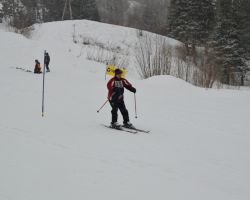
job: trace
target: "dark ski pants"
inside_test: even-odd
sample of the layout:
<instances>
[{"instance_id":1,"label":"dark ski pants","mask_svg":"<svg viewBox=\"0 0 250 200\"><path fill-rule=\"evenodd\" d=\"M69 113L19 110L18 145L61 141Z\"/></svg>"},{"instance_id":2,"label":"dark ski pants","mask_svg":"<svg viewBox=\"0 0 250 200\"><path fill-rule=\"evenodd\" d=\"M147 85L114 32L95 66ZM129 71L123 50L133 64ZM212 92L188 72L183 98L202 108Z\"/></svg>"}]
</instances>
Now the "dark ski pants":
<instances>
[{"instance_id":1,"label":"dark ski pants","mask_svg":"<svg viewBox=\"0 0 250 200\"><path fill-rule=\"evenodd\" d=\"M111 102L110 100L110 102L112 109L111 113L112 115L112 123L113 123L117 122L118 118L118 109L119 109L123 117L123 123L125 123L129 122L129 114L127 109L126 108L124 101L123 100L121 101L115 102Z\"/></svg>"},{"instance_id":2,"label":"dark ski pants","mask_svg":"<svg viewBox=\"0 0 250 200\"><path fill-rule=\"evenodd\" d=\"M49 63L45 63L46 70L49 71L50 71L49 67Z\"/></svg>"}]
</instances>

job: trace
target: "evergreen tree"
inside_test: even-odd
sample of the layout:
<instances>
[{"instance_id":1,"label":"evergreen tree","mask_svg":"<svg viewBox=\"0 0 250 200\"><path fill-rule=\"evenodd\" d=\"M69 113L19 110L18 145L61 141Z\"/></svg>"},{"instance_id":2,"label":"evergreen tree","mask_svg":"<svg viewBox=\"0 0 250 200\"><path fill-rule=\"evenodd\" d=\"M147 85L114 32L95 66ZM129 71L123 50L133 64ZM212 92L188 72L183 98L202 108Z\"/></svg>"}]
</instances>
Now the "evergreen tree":
<instances>
[{"instance_id":1,"label":"evergreen tree","mask_svg":"<svg viewBox=\"0 0 250 200\"><path fill-rule=\"evenodd\" d=\"M168 32L168 36L174 38L183 42L187 42L189 40L186 38L187 32L186 34L187 30L186 26L187 22L186 19L188 18L187 13L187 1L183 0L171 0L170 5L168 17L168 26L167 28Z\"/></svg>"},{"instance_id":2,"label":"evergreen tree","mask_svg":"<svg viewBox=\"0 0 250 200\"><path fill-rule=\"evenodd\" d=\"M0 23L1 23L4 15L3 10L3 6L2 2L3 4L2 0L0 0Z\"/></svg>"},{"instance_id":3,"label":"evergreen tree","mask_svg":"<svg viewBox=\"0 0 250 200\"><path fill-rule=\"evenodd\" d=\"M31 21L30 20L27 16L27 11L25 8L25 7L20 0L3 0L2 3L3 7L2 10L4 17L10 25L18 29L20 29L28 26L31 25Z\"/></svg>"},{"instance_id":4,"label":"evergreen tree","mask_svg":"<svg viewBox=\"0 0 250 200\"><path fill-rule=\"evenodd\" d=\"M217 25L214 32L212 39L212 44L216 57L217 63L221 63L218 65L219 77L222 83L233 85L244 85L244 81L245 75L247 71L247 67L244 58L241 56L244 55L244 49L241 45L240 34L240 29L241 25L240 20L240 5L241 1L239 0L230 1L226 0L219 0L217 6Z\"/></svg>"},{"instance_id":5,"label":"evergreen tree","mask_svg":"<svg viewBox=\"0 0 250 200\"><path fill-rule=\"evenodd\" d=\"M43 18L45 22L56 21L60 21L62 18L64 6L65 1L63 0L42 0L42 2L41 2L44 7ZM69 20L69 14L67 13L68 18Z\"/></svg>"},{"instance_id":6,"label":"evergreen tree","mask_svg":"<svg viewBox=\"0 0 250 200\"><path fill-rule=\"evenodd\" d=\"M148 31L159 32L157 31L160 27L159 21L157 20L159 12L158 14L157 9L155 9L155 5L154 1L148 0L146 1L145 2L144 9L142 15L143 22L142 26L142 30L143 29Z\"/></svg>"},{"instance_id":7,"label":"evergreen tree","mask_svg":"<svg viewBox=\"0 0 250 200\"><path fill-rule=\"evenodd\" d=\"M24 6L26 11L25 18L25 19L22 19L25 20L26 19L28 21L28 24L25 25L29 26L37 22L38 22L38 15L37 17L38 13L37 11L38 5L39 0L21 0L21 1Z\"/></svg>"},{"instance_id":8,"label":"evergreen tree","mask_svg":"<svg viewBox=\"0 0 250 200\"><path fill-rule=\"evenodd\" d=\"M244 54L246 59L249 60L250 60L250 1L248 0L243 0L240 2L242 2L240 7L240 11L239 13L241 21L240 24L241 25L240 29L240 33L241 45L245 50L245 54Z\"/></svg>"},{"instance_id":9,"label":"evergreen tree","mask_svg":"<svg viewBox=\"0 0 250 200\"><path fill-rule=\"evenodd\" d=\"M2 7L3 5L2 10L3 12L5 17L13 18L13 17L17 16L19 12L23 9L23 6L22 6L20 1L18 0L3 0L2 3Z\"/></svg>"},{"instance_id":10,"label":"evergreen tree","mask_svg":"<svg viewBox=\"0 0 250 200\"><path fill-rule=\"evenodd\" d=\"M96 1L94 0L74 0L72 3L72 7L74 19L85 19L97 21L100 21L99 13L97 8Z\"/></svg>"},{"instance_id":11,"label":"evergreen tree","mask_svg":"<svg viewBox=\"0 0 250 200\"><path fill-rule=\"evenodd\" d=\"M106 22L108 23L120 25L123 25L125 20L125 16L124 16L126 8L128 7L128 2L125 0L118 0L120 1L114 0L106 0L106 4L107 14L106 12L107 17L107 21Z\"/></svg>"},{"instance_id":12,"label":"evergreen tree","mask_svg":"<svg viewBox=\"0 0 250 200\"><path fill-rule=\"evenodd\" d=\"M204 0L200 1L194 0L171 0L169 13L168 20L168 35L183 42L187 44L197 45L201 45L206 44L210 34L213 29L215 19L214 16L214 5L212 0Z\"/></svg>"}]
</instances>

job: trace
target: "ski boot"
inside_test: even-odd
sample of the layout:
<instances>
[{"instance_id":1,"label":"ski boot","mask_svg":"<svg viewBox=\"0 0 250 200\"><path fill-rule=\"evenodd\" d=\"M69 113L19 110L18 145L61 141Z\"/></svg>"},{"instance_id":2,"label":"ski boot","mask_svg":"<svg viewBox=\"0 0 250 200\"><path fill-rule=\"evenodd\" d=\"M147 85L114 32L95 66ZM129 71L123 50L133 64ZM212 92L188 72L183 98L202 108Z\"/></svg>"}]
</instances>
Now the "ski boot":
<instances>
[{"instance_id":1,"label":"ski boot","mask_svg":"<svg viewBox=\"0 0 250 200\"><path fill-rule=\"evenodd\" d=\"M132 129L136 129L135 128L131 122L125 122L123 125L124 128Z\"/></svg>"},{"instance_id":2,"label":"ski boot","mask_svg":"<svg viewBox=\"0 0 250 200\"><path fill-rule=\"evenodd\" d=\"M116 129L121 129L121 125L117 122L111 122L111 123L110 127Z\"/></svg>"}]
</instances>

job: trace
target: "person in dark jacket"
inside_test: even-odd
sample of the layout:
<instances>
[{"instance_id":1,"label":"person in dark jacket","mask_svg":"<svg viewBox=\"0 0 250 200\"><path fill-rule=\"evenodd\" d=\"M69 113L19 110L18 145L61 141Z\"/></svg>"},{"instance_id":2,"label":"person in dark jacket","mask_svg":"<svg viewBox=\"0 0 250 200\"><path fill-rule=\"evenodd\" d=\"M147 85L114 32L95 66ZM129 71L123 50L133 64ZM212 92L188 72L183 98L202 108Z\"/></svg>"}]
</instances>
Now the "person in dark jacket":
<instances>
[{"instance_id":1,"label":"person in dark jacket","mask_svg":"<svg viewBox=\"0 0 250 200\"><path fill-rule=\"evenodd\" d=\"M50 57L48 53L46 52L45 54L44 61L46 69L46 72L50 72L49 66L50 62Z\"/></svg>"},{"instance_id":2,"label":"person in dark jacket","mask_svg":"<svg viewBox=\"0 0 250 200\"><path fill-rule=\"evenodd\" d=\"M38 74L42 73L41 70L41 66L39 61L37 60L35 60L35 66L34 73L38 73Z\"/></svg>"},{"instance_id":3,"label":"person in dark jacket","mask_svg":"<svg viewBox=\"0 0 250 200\"><path fill-rule=\"evenodd\" d=\"M118 109L119 109L123 117L123 121L124 127L131 128L133 127L129 120L129 114L124 102L124 88L134 93L136 93L136 89L124 78L122 78L122 70L118 69L116 69L115 72L115 76L108 82L107 87L109 92L108 93L108 99L112 108L111 115L112 113L112 118L111 127L116 128L120 126L117 122L118 116Z\"/></svg>"}]
</instances>

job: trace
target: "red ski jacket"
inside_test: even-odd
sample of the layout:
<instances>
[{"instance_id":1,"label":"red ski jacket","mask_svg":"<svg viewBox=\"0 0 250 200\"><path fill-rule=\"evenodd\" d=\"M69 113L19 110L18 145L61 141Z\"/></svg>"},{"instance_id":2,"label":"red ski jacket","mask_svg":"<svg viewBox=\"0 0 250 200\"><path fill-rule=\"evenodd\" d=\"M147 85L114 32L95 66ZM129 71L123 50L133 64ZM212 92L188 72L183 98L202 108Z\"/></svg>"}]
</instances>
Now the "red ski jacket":
<instances>
[{"instance_id":1,"label":"red ski jacket","mask_svg":"<svg viewBox=\"0 0 250 200\"><path fill-rule=\"evenodd\" d=\"M127 79L122 78L120 79L116 77L114 77L107 83L108 93L108 97L109 101L116 101L123 100L124 88L124 87L130 91L135 93L136 91L136 89L132 86L133 85L126 80Z\"/></svg>"}]
</instances>

